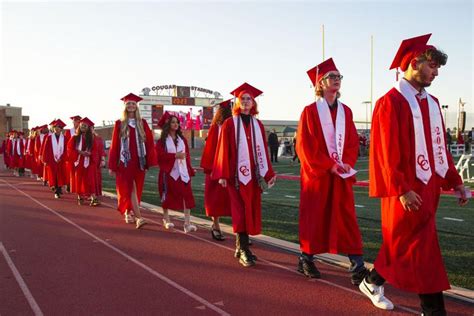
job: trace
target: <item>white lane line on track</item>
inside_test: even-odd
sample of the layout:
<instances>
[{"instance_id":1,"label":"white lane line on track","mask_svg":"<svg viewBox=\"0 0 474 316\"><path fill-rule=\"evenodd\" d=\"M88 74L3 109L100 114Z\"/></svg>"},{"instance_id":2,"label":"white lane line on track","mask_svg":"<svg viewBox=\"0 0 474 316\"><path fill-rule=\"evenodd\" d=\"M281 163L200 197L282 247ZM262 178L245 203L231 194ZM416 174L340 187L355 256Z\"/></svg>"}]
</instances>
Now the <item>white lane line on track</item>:
<instances>
[{"instance_id":1,"label":"white lane line on track","mask_svg":"<svg viewBox=\"0 0 474 316\"><path fill-rule=\"evenodd\" d=\"M355 290L321 279L311 279L310 282L318 282L341 289L342 290L360 296L365 297L365 295L359 291ZM197 236L192 234L187 234L176 228L170 230L199 240L218 247L229 250L233 253L235 249L225 246L203 238ZM296 269L281 265L264 259L259 256L258 261L274 267L282 269L301 276L301 275ZM410 308L398 305L396 305L396 309L400 309L413 314L419 314L419 312ZM149 218L146 218L147 221L157 224L159 226L163 226L162 223ZM106 203L101 203L115 209L115 206L105 202ZM145 210L150 211L145 208Z\"/></svg>"},{"instance_id":2,"label":"white lane line on track","mask_svg":"<svg viewBox=\"0 0 474 316\"><path fill-rule=\"evenodd\" d=\"M0 179L5 182L12 188L21 193L47 210L52 213L59 217L63 220L99 242L137 265L154 276L187 295L215 312L220 315L230 316L230 314L219 308L213 305L213 304L201 297L182 286L148 266L136 259L132 257L123 251L107 242L74 222L61 214L45 205L28 194L17 188L4 180Z\"/></svg>"},{"instance_id":3,"label":"white lane line on track","mask_svg":"<svg viewBox=\"0 0 474 316\"><path fill-rule=\"evenodd\" d=\"M43 316L43 314L39 306L36 301L32 295L25 282L21 276L19 272L15 266L11 258L5 248L2 242L0 242L0 251L3 255L15 278L27 300L31 308L36 316Z\"/></svg>"}]
</instances>

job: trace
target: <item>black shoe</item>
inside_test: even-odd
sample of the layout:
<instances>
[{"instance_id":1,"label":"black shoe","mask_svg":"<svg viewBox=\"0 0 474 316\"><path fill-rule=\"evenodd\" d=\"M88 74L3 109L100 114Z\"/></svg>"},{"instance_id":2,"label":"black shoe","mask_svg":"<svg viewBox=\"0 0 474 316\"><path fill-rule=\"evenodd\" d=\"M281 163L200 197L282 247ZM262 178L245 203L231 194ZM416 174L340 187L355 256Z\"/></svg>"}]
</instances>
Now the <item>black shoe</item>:
<instances>
[{"instance_id":1,"label":"black shoe","mask_svg":"<svg viewBox=\"0 0 474 316\"><path fill-rule=\"evenodd\" d=\"M351 273L351 283L356 286L359 286L362 282L365 277L369 274L369 270L364 266L359 269L358 270Z\"/></svg>"},{"instance_id":2,"label":"black shoe","mask_svg":"<svg viewBox=\"0 0 474 316\"><path fill-rule=\"evenodd\" d=\"M300 257L299 260L297 270L299 272L310 278L317 278L317 279L321 278L321 274L319 270L316 267L313 261L311 261L304 259Z\"/></svg>"},{"instance_id":3,"label":"black shoe","mask_svg":"<svg viewBox=\"0 0 474 316\"><path fill-rule=\"evenodd\" d=\"M250 267L255 265L255 260L253 257L255 256L248 250L240 249L238 254L239 262L242 266L246 267Z\"/></svg>"},{"instance_id":4,"label":"black shoe","mask_svg":"<svg viewBox=\"0 0 474 316\"><path fill-rule=\"evenodd\" d=\"M82 198L78 197L77 200L78 205L82 205L84 201Z\"/></svg>"},{"instance_id":5,"label":"black shoe","mask_svg":"<svg viewBox=\"0 0 474 316\"><path fill-rule=\"evenodd\" d=\"M54 194L55 199L59 199L60 197L61 196L57 193Z\"/></svg>"},{"instance_id":6,"label":"black shoe","mask_svg":"<svg viewBox=\"0 0 474 316\"><path fill-rule=\"evenodd\" d=\"M240 250L242 249L236 249L234 255L235 258L240 258ZM253 260L256 261L258 260L257 256L254 254L249 250L248 251L249 255L252 256Z\"/></svg>"},{"instance_id":7,"label":"black shoe","mask_svg":"<svg viewBox=\"0 0 474 316\"><path fill-rule=\"evenodd\" d=\"M220 241L224 241L225 239L225 238L220 230L216 229L212 227L211 230L211 235L214 240Z\"/></svg>"}]
</instances>

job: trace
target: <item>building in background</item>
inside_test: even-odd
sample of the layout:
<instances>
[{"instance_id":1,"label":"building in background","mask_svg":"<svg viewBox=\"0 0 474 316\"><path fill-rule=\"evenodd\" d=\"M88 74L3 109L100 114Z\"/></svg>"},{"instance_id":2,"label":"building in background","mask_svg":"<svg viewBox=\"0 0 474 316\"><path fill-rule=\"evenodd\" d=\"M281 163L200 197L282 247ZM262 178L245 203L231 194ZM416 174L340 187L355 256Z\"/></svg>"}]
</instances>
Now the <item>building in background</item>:
<instances>
[{"instance_id":1,"label":"building in background","mask_svg":"<svg viewBox=\"0 0 474 316\"><path fill-rule=\"evenodd\" d=\"M22 131L27 134L28 130L29 116L22 116L22 107L15 107L8 104L5 105L0 105L0 137L2 140L5 136L5 133L11 130L15 130Z\"/></svg>"}]
</instances>

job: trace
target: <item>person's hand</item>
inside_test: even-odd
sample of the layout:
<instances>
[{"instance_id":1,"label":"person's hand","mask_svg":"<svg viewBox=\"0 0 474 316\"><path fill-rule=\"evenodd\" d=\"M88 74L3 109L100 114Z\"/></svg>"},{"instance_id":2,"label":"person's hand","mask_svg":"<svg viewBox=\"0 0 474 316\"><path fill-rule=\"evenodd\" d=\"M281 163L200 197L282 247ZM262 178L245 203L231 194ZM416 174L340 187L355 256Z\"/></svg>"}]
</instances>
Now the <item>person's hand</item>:
<instances>
[{"instance_id":1,"label":"person's hand","mask_svg":"<svg viewBox=\"0 0 474 316\"><path fill-rule=\"evenodd\" d=\"M115 177L116 175L114 171L110 169L109 168L108 172L110 176Z\"/></svg>"},{"instance_id":2,"label":"person's hand","mask_svg":"<svg viewBox=\"0 0 474 316\"><path fill-rule=\"evenodd\" d=\"M227 188L227 180L225 179L219 179L218 182L221 186L225 188L226 186Z\"/></svg>"},{"instance_id":3,"label":"person's hand","mask_svg":"<svg viewBox=\"0 0 474 316\"><path fill-rule=\"evenodd\" d=\"M352 168L349 164L345 163L343 164L345 172L346 173L348 173L351 169Z\"/></svg>"},{"instance_id":4,"label":"person's hand","mask_svg":"<svg viewBox=\"0 0 474 316\"><path fill-rule=\"evenodd\" d=\"M402 204L403 208L407 211L417 211L421 205L422 201L421 197L417 193L412 190L404 194L399 197L399 199Z\"/></svg>"},{"instance_id":5,"label":"person's hand","mask_svg":"<svg viewBox=\"0 0 474 316\"><path fill-rule=\"evenodd\" d=\"M101 169L102 168L105 167L105 162L103 159L100 164Z\"/></svg>"},{"instance_id":6,"label":"person's hand","mask_svg":"<svg viewBox=\"0 0 474 316\"><path fill-rule=\"evenodd\" d=\"M277 177L276 178L276 174L273 178L272 177L268 183L268 186L269 188L275 185Z\"/></svg>"},{"instance_id":7,"label":"person's hand","mask_svg":"<svg viewBox=\"0 0 474 316\"><path fill-rule=\"evenodd\" d=\"M468 202L468 200L466 196L465 188L463 184L456 186L454 190L459 193L461 197L458 200L458 202L459 206L463 206L467 204Z\"/></svg>"},{"instance_id":8,"label":"person's hand","mask_svg":"<svg viewBox=\"0 0 474 316\"><path fill-rule=\"evenodd\" d=\"M185 153L181 152L177 152L175 156L177 159L185 159L186 156Z\"/></svg>"},{"instance_id":9,"label":"person's hand","mask_svg":"<svg viewBox=\"0 0 474 316\"><path fill-rule=\"evenodd\" d=\"M342 166L337 163L335 163L332 167L330 171L332 174L336 174L337 175L343 173L345 173L346 172L343 166Z\"/></svg>"}]
</instances>

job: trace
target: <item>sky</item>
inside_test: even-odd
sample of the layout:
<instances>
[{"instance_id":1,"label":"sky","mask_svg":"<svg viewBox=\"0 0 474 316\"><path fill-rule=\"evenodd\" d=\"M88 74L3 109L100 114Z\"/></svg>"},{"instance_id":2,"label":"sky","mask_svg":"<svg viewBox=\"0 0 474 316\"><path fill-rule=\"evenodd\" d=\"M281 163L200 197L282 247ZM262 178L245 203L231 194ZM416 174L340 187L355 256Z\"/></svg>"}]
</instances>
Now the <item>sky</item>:
<instances>
[{"instance_id":1,"label":"sky","mask_svg":"<svg viewBox=\"0 0 474 316\"><path fill-rule=\"evenodd\" d=\"M361 103L371 99L370 79L371 35L374 43L373 103L395 84L395 72L388 69L402 39L433 32L429 42L448 53L448 62L428 91L449 107L447 114L449 127L456 116L458 99L462 98L469 113L467 125L474 126L473 85L473 1L378 1L224 1L174 2L88 1L77 2L63 1L0 1L0 105L9 104L23 108L23 115L30 115L30 126L40 125L58 117L69 123L68 117L77 114L91 118L97 124L119 118L123 109L120 98L130 92L138 94L142 88L168 84L201 87L220 92L225 98L230 97L229 92L245 81L265 92L258 100L261 120L298 120L304 107L314 101L314 93L305 71L323 61L322 24L325 31L325 58L332 57L343 76L341 101L351 107L355 120L365 120L369 107Z\"/></svg>"}]
</instances>

